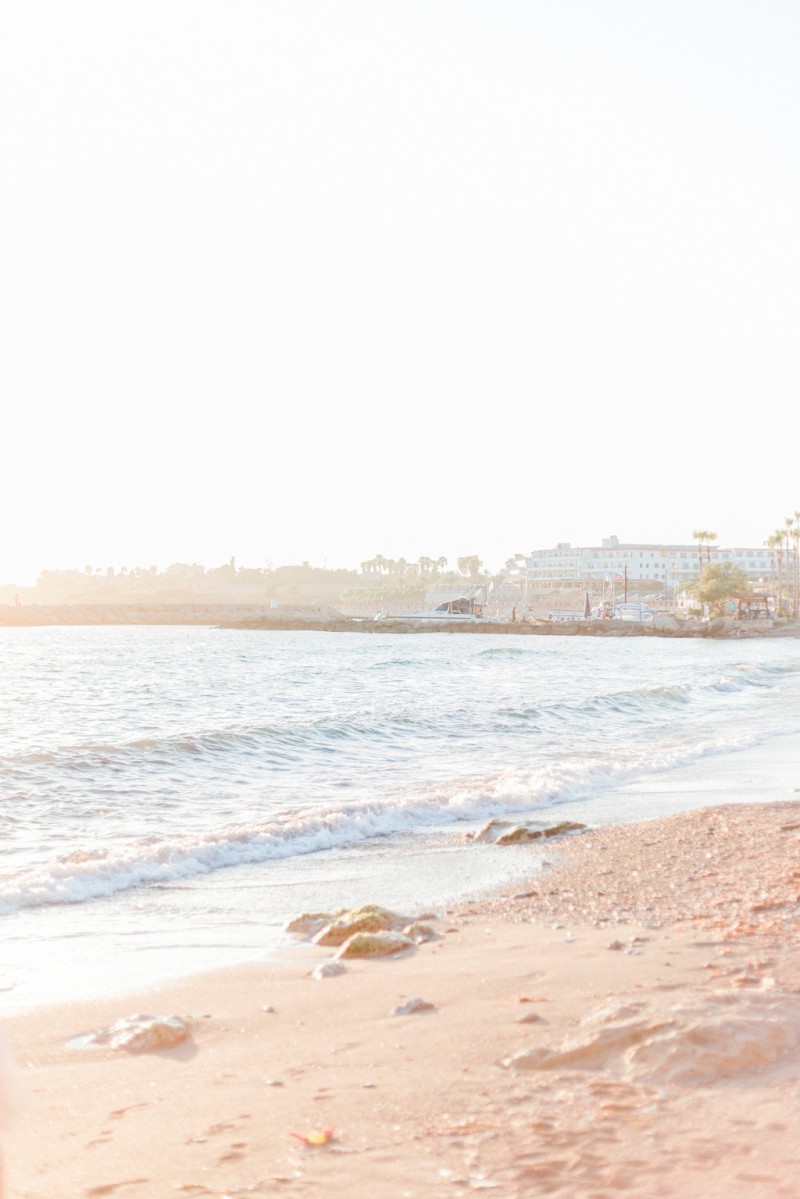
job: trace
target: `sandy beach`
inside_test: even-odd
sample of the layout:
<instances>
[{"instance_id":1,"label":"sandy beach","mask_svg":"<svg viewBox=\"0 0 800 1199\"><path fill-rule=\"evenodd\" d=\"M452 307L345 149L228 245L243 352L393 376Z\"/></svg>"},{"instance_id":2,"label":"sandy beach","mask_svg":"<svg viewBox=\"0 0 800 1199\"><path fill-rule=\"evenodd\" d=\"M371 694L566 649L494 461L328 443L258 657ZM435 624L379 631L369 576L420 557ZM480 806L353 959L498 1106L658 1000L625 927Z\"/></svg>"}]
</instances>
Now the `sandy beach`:
<instances>
[{"instance_id":1,"label":"sandy beach","mask_svg":"<svg viewBox=\"0 0 800 1199\"><path fill-rule=\"evenodd\" d=\"M800 1081L800 802L715 807L629 826L608 826L547 844L545 869L519 891L451 909L432 922L438 937L397 958L351 962L340 976L316 980L309 972L336 951L303 944L277 963L201 976L139 995L37 1010L4 1023L28 1099L7 1140L7 1186L13 1199L244 1195L454 1197L485 1189L501 1196L795 1196L800 1188ZM67 1046L68 1040L139 1012L182 1016L190 1036L174 1048L142 1053ZM389 1014L414 997L435 1006L409 1015ZM320 1146L297 1139L322 1133Z\"/></svg>"}]
</instances>

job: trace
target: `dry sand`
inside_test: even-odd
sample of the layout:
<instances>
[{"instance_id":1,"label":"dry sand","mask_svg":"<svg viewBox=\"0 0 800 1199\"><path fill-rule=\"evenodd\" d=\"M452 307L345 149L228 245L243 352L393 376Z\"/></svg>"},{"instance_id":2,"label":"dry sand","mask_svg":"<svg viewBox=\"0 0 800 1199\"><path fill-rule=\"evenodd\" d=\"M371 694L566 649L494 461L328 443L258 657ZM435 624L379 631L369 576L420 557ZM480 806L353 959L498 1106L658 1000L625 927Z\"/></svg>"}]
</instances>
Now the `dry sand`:
<instances>
[{"instance_id":1,"label":"dry sand","mask_svg":"<svg viewBox=\"0 0 800 1199\"><path fill-rule=\"evenodd\" d=\"M316 982L308 971L334 951L303 946L278 963L193 978L143 995L43 1010L5 1022L30 1104L8 1137L7 1170L10 1199L285 1196L458 1198L484 1189L499 1197L554 1195L579 1199L610 1196L789 1199L800 1195L800 802L720 807L626 827L607 827L545 846L549 866L516 895L465 905L436 922L440 938L399 959L354 962L343 975ZM138 1011L180 1015L191 1023L191 1039L172 1049L134 1055L110 1049L67 1049L67 1039ZM436 1008L408 1016L389 1016L390 1009L418 995ZM330 1142L314 1148L290 1135L334 1129ZM519 846L508 852L541 856L541 849Z\"/></svg>"}]
</instances>

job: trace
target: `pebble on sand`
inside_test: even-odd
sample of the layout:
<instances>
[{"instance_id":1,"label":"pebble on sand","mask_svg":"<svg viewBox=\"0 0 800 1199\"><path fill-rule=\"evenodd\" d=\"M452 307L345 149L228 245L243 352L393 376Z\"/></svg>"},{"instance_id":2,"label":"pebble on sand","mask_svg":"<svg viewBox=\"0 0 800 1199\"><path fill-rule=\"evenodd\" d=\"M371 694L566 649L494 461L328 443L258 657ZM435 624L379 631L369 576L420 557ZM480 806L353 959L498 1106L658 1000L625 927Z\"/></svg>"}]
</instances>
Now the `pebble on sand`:
<instances>
[{"instance_id":1,"label":"pebble on sand","mask_svg":"<svg viewBox=\"0 0 800 1199\"><path fill-rule=\"evenodd\" d=\"M398 1006L391 1010L390 1016L403 1016L425 1011L436 1010L437 1005L418 997L408 1000L404 1005Z\"/></svg>"},{"instance_id":2,"label":"pebble on sand","mask_svg":"<svg viewBox=\"0 0 800 1199\"><path fill-rule=\"evenodd\" d=\"M316 980L323 980L327 978L337 976L346 972L347 968L342 962L336 961L325 961L317 966L312 973L312 977Z\"/></svg>"}]
</instances>

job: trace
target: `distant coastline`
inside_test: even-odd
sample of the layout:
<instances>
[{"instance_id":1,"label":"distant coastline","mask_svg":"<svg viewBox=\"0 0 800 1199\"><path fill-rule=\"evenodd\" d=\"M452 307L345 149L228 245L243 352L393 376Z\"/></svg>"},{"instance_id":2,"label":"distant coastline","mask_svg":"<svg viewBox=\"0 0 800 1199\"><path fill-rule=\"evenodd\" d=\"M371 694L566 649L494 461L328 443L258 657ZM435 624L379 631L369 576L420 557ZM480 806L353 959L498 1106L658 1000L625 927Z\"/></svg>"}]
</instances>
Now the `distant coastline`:
<instances>
[{"instance_id":1,"label":"distant coastline","mask_svg":"<svg viewBox=\"0 0 800 1199\"><path fill-rule=\"evenodd\" d=\"M640 624L625 620L585 621L489 621L417 620L400 617L377 620L349 617L327 607L289 607L276 609L264 605L197 603L130 604L93 604L36 605L0 605L0 628L29 627L123 625L180 625L215 626L228 629L271 631L304 631L399 634L434 633L479 635L633 637L750 639L755 638L800 637L800 624L768 621L737 622L724 617L709 621L658 618L651 623Z\"/></svg>"}]
</instances>

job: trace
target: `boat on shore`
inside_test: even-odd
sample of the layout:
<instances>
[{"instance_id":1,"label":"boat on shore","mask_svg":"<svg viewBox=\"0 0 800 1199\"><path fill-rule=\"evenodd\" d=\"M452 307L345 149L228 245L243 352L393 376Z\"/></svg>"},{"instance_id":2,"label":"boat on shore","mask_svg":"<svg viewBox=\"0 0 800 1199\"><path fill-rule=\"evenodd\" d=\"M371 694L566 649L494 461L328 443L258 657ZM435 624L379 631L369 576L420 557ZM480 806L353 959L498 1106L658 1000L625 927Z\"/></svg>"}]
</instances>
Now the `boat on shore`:
<instances>
[{"instance_id":1,"label":"boat on shore","mask_svg":"<svg viewBox=\"0 0 800 1199\"><path fill-rule=\"evenodd\" d=\"M434 609L427 611L403 614L380 612L375 615L375 621L392 620L415 621L472 621L495 622L493 618L485 615L486 599L486 589L483 584L477 584L462 595L443 602Z\"/></svg>"}]
</instances>

